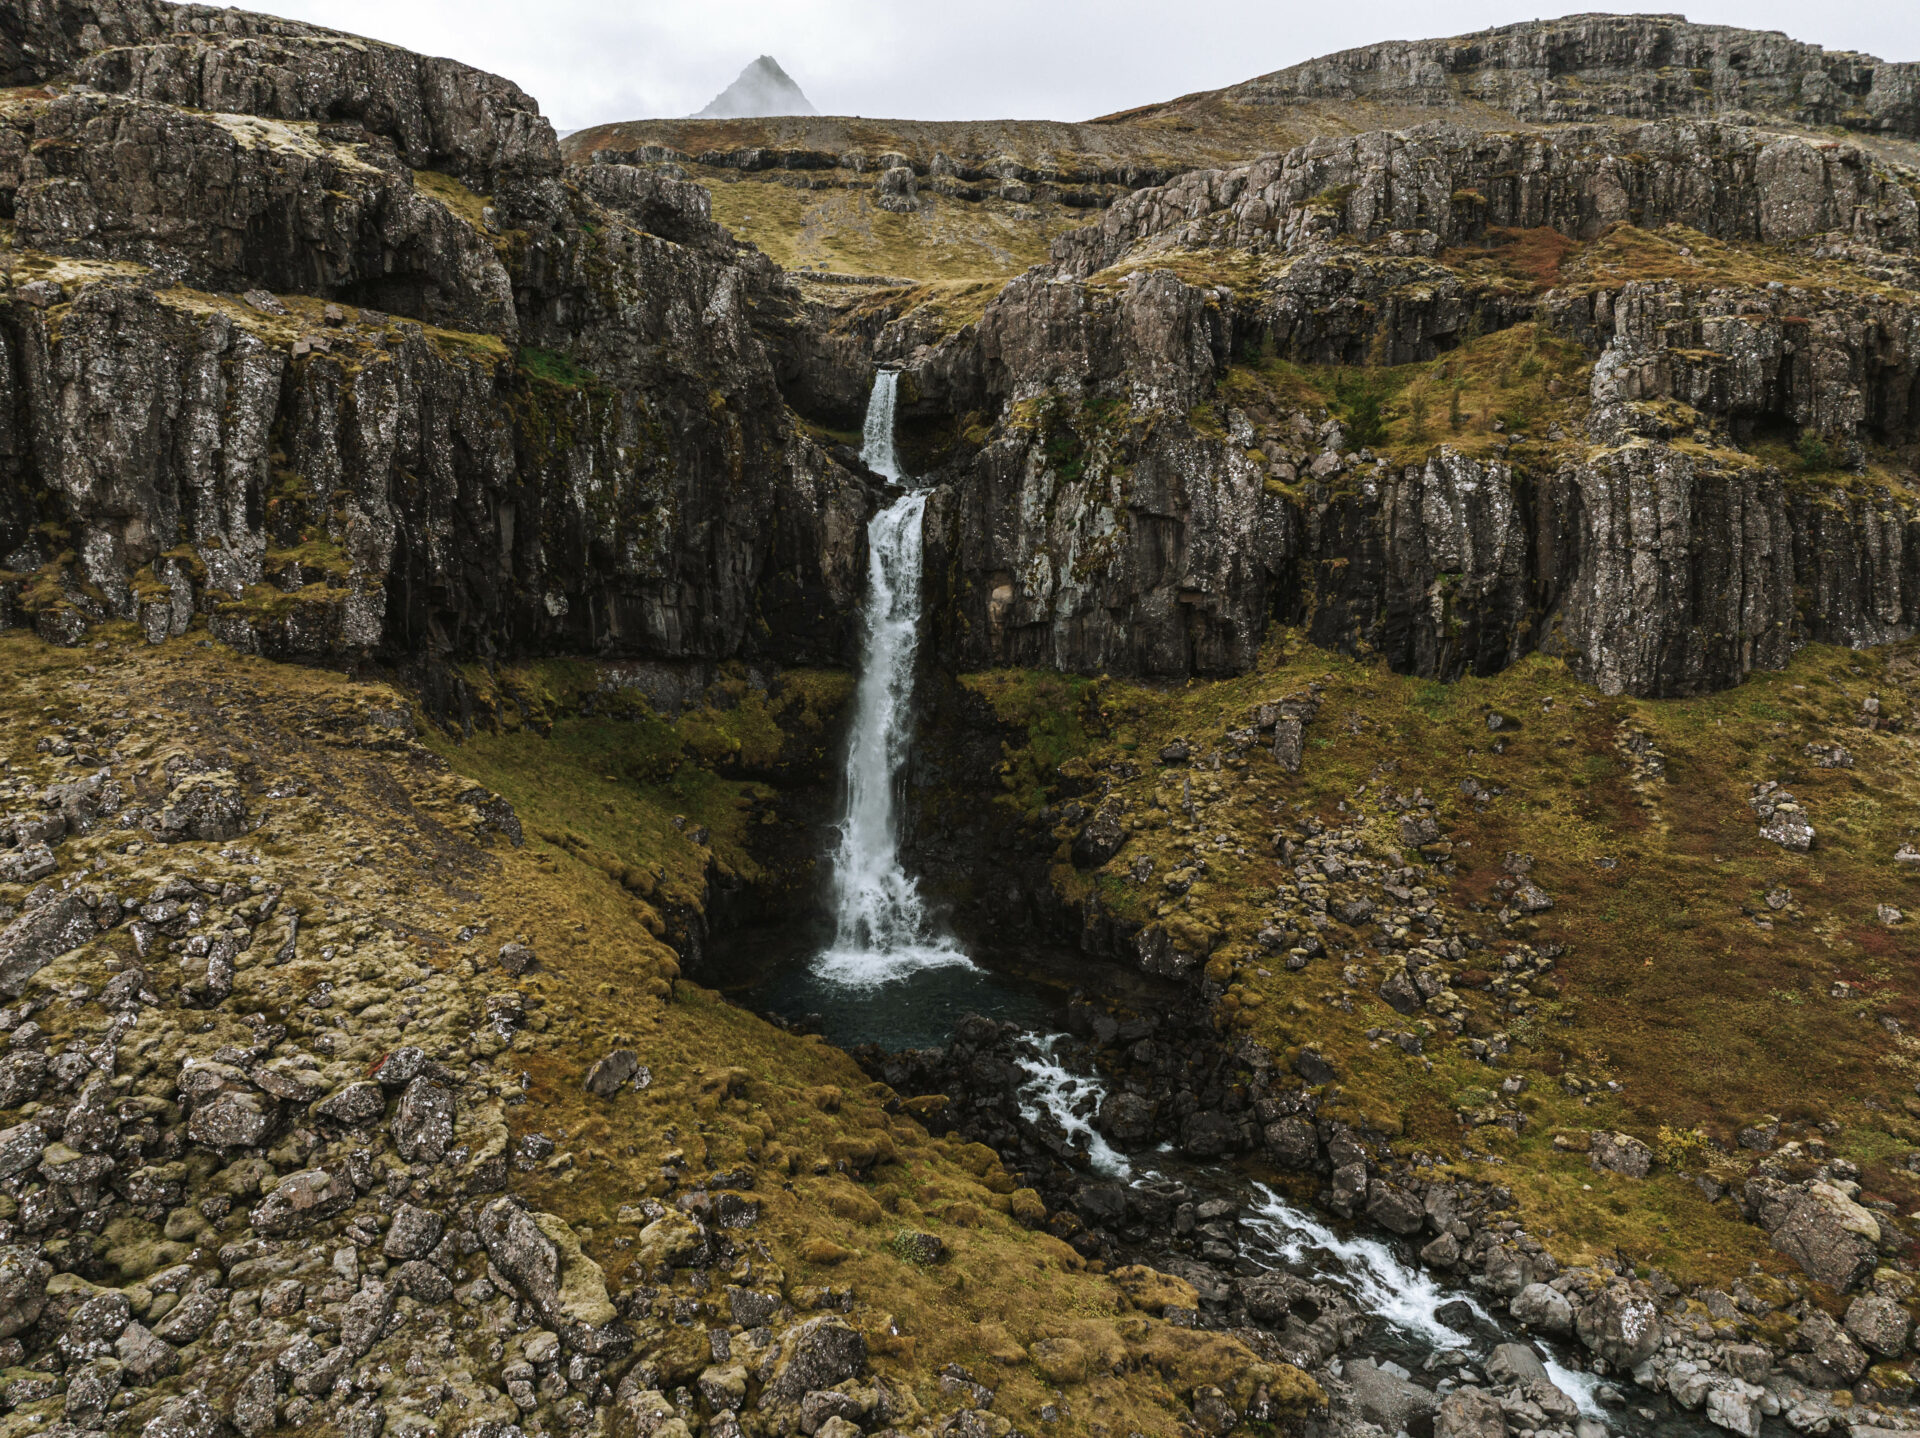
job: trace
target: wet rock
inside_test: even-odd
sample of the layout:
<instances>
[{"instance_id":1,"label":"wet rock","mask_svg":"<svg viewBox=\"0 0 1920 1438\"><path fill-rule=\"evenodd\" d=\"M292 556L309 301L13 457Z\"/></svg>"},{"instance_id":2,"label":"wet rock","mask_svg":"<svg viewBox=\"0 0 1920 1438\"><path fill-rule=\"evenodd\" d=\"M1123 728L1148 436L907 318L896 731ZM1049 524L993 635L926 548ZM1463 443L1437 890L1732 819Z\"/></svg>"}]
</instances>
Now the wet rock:
<instances>
[{"instance_id":1,"label":"wet rock","mask_svg":"<svg viewBox=\"0 0 1920 1438\"><path fill-rule=\"evenodd\" d=\"M1394 1233L1408 1237L1422 1230L1425 1220L1425 1211L1421 1200L1405 1190L1382 1180L1371 1184L1365 1211L1373 1220Z\"/></svg>"},{"instance_id":2,"label":"wet rock","mask_svg":"<svg viewBox=\"0 0 1920 1438\"><path fill-rule=\"evenodd\" d=\"M1544 1283L1530 1283L1510 1302L1510 1311L1515 1319L1530 1328L1556 1336L1566 1336L1572 1332L1574 1319L1573 1306L1564 1295Z\"/></svg>"},{"instance_id":3,"label":"wet rock","mask_svg":"<svg viewBox=\"0 0 1920 1438\"><path fill-rule=\"evenodd\" d=\"M1354 1407L1361 1418L1376 1425L1387 1434L1416 1433L1430 1426L1440 1403L1433 1393L1393 1373L1388 1372L1369 1359L1358 1359L1344 1364L1342 1377L1352 1390Z\"/></svg>"},{"instance_id":4,"label":"wet rock","mask_svg":"<svg viewBox=\"0 0 1920 1438\"><path fill-rule=\"evenodd\" d=\"M1119 1090L1108 1092L1102 1099L1096 1122L1097 1129L1116 1147L1129 1152L1148 1146L1152 1142L1154 1131L1154 1109L1150 1101L1143 1096Z\"/></svg>"},{"instance_id":5,"label":"wet rock","mask_svg":"<svg viewBox=\"0 0 1920 1438\"><path fill-rule=\"evenodd\" d=\"M1367 1167L1362 1160L1337 1166L1333 1171L1330 1192L1330 1201L1335 1208L1349 1215L1366 1195L1368 1184Z\"/></svg>"},{"instance_id":6,"label":"wet rock","mask_svg":"<svg viewBox=\"0 0 1920 1438\"><path fill-rule=\"evenodd\" d=\"M509 942L502 945L497 954L497 961L500 967L512 976L519 977L530 971L536 965L537 959L534 950L525 944L517 942Z\"/></svg>"},{"instance_id":7,"label":"wet rock","mask_svg":"<svg viewBox=\"0 0 1920 1438\"><path fill-rule=\"evenodd\" d=\"M1571 1397L1553 1383L1542 1361L1532 1348L1523 1344L1505 1343L1496 1346L1486 1365L1486 1372L1494 1382L1515 1387L1531 1402L1553 1417L1565 1421L1578 1416L1578 1405Z\"/></svg>"},{"instance_id":8,"label":"wet rock","mask_svg":"<svg viewBox=\"0 0 1920 1438\"><path fill-rule=\"evenodd\" d=\"M1189 1115L1181 1126L1181 1148L1188 1156L1202 1159L1213 1158L1237 1151L1240 1146L1240 1126L1225 1114L1210 1110L1202 1110Z\"/></svg>"},{"instance_id":9,"label":"wet rock","mask_svg":"<svg viewBox=\"0 0 1920 1438\"><path fill-rule=\"evenodd\" d=\"M1312 1124L1300 1118L1283 1118L1268 1124L1263 1131L1263 1141L1268 1154L1277 1166L1295 1171L1307 1171L1317 1164L1319 1156L1318 1137Z\"/></svg>"},{"instance_id":10,"label":"wet rock","mask_svg":"<svg viewBox=\"0 0 1920 1438\"><path fill-rule=\"evenodd\" d=\"M454 1102L452 1091L423 1076L414 1079L407 1085L397 1106L391 1127L395 1146L401 1157L409 1162L438 1163L445 1155L453 1136Z\"/></svg>"},{"instance_id":11,"label":"wet rock","mask_svg":"<svg viewBox=\"0 0 1920 1438\"><path fill-rule=\"evenodd\" d=\"M1453 1392L1440 1402L1434 1422L1434 1438L1506 1438L1507 1427L1504 1413L1500 1405L1492 1396L1477 1388L1466 1386Z\"/></svg>"}]
</instances>

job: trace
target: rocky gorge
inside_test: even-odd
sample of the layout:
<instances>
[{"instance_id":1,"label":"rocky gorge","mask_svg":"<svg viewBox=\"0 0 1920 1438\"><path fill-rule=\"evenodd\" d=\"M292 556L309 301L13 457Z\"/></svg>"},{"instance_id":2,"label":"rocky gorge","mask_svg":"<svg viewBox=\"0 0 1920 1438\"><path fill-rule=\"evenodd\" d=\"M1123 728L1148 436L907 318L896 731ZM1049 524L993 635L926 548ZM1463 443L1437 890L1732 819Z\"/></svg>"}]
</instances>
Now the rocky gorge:
<instances>
[{"instance_id":1,"label":"rocky gorge","mask_svg":"<svg viewBox=\"0 0 1920 1438\"><path fill-rule=\"evenodd\" d=\"M0 9L0 270L0 761L0 1403L7 1432L613 1434L1287 1432L1501 1438L1702 1423L1735 1432L1910 1429L1919 1137L1910 938L1920 854L1915 268L1920 212L1911 68L1665 17L1587 17L1344 56L1085 126L1013 161L858 133L809 160L733 131L692 152L631 126L565 144L510 81L311 25L197 6L52 0ZM901 785L903 858L983 969L1044 949L1060 1035L974 1015L937 1049L836 1048L724 978L728 951L812 929L871 561L867 522L901 490L856 447L876 365L896 371L900 455L925 491L922 685ZM743 174L867 184L903 226L905 275L798 275L714 220ZM932 205L1072 208L1001 214L1046 261L954 280ZM1110 156L1083 174L1052 152L1070 141ZM1424 1293L1417 1321L1382 1306L1394 1284Z\"/></svg>"}]
</instances>

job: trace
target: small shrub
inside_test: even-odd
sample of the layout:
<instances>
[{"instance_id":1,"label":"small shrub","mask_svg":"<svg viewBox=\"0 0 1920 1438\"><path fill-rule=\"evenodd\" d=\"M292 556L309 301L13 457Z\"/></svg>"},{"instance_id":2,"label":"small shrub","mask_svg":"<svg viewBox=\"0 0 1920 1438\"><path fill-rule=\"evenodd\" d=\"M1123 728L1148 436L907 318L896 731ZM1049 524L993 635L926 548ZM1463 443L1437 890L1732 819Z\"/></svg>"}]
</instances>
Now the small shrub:
<instances>
[{"instance_id":1,"label":"small shrub","mask_svg":"<svg viewBox=\"0 0 1920 1438\"><path fill-rule=\"evenodd\" d=\"M1664 1125L1659 1128L1653 1148L1657 1159L1667 1169L1678 1172L1698 1169L1708 1160L1709 1152L1707 1137L1701 1129L1679 1130Z\"/></svg>"},{"instance_id":2,"label":"small shrub","mask_svg":"<svg viewBox=\"0 0 1920 1438\"><path fill-rule=\"evenodd\" d=\"M1429 402L1424 392L1417 392L1411 396L1409 403L1411 422L1411 441L1418 443L1425 440Z\"/></svg>"},{"instance_id":3,"label":"small shrub","mask_svg":"<svg viewBox=\"0 0 1920 1438\"><path fill-rule=\"evenodd\" d=\"M1795 448L1800 460L1802 470L1807 473L1819 473L1829 471L1835 467L1835 457L1832 448L1823 436L1810 429L1802 429L1796 440Z\"/></svg>"},{"instance_id":4,"label":"small shrub","mask_svg":"<svg viewBox=\"0 0 1920 1438\"><path fill-rule=\"evenodd\" d=\"M1364 374L1341 375L1335 382L1335 410L1349 443L1357 448L1372 448L1386 443L1388 433L1382 410L1384 385L1374 376Z\"/></svg>"}]
</instances>

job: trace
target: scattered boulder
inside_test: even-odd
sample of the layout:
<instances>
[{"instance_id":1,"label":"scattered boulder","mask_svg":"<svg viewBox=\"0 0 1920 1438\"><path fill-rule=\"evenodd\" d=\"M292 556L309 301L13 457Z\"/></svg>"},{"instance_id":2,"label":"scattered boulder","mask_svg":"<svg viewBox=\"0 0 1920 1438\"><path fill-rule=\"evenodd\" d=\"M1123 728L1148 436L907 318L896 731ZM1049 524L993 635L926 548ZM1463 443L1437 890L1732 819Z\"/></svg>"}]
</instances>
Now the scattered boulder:
<instances>
[{"instance_id":1,"label":"scattered boulder","mask_svg":"<svg viewBox=\"0 0 1920 1438\"><path fill-rule=\"evenodd\" d=\"M595 1357L624 1351L631 1346L632 1334L620 1321L608 1295L603 1270L582 1252L578 1237L567 1223L552 1214L527 1212L509 1197L492 1200L480 1213L477 1228L493 1264L574 1349Z\"/></svg>"},{"instance_id":2,"label":"scattered boulder","mask_svg":"<svg viewBox=\"0 0 1920 1438\"><path fill-rule=\"evenodd\" d=\"M348 1127L364 1127L372 1124L385 1115L386 1099L381 1086L375 1082L360 1080L343 1085L313 1105L312 1112L315 1117L332 1121Z\"/></svg>"},{"instance_id":3,"label":"scattered boulder","mask_svg":"<svg viewBox=\"0 0 1920 1438\"><path fill-rule=\"evenodd\" d=\"M1510 1311L1515 1319L1529 1328L1556 1336L1571 1335L1574 1319L1573 1306L1566 1296L1546 1284L1536 1282L1528 1285L1510 1301Z\"/></svg>"},{"instance_id":4,"label":"scattered boulder","mask_svg":"<svg viewBox=\"0 0 1920 1438\"><path fill-rule=\"evenodd\" d=\"M1434 1424L1434 1438L1507 1438L1507 1426L1504 1412L1499 1402L1483 1390L1470 1386L1465 1386L1448 1395L1439 1405Z\"/></svg>"},{"instance_id":5,"label":"scattered boulder","mask_svg":"<svg viewBox=\"0 0 1920 1438\"><path fill-rule=\"evenodd\" d=\"M454 1114L454 1098L450 1089L421 1075L408 1084L397 1106L391 1129L396 1149L405 1161L437 1163L444 1157L452 1139Z\"/></svg>"},{"instance_id":6,"label":"scattered boulder","mask_svg":"<svg viewBox=\"0 0 1920 1438\"><path fill-rule=\"evenodd\" d=\"M1354 1408L1362 1419L1378 1426L1385 1434L1414 1433L1430 1424L1440 1404L1435 1394L1386 1369L1369 1359L1357 1359L1344 1364L1342 1378L1352 1390Z\"/></svg>"},{"instance_id":7,"label":"scattered boulder","mask_svg":"<svg viewBox=\"0 0 1920 1438\"><path fill-rule=\"evenodd\" d=\"M808 1320L783 1335L783 1352L772 1377L763 1388L759 1405L765 1411L797 1404L808 1392L830 1389L865 1372L868 1354L866 1338L840 1318L829 1316Z\"/></svg>"},{"instance_id":8,"label":"scattered boulder","mask_svg":"<svg viewBox=\"0 0 1920 1438\"><path fill-rule=\"evenodd\" d=\"M98 932L93 912L78 893L67 893L29 909L0 932L0 997L18 999L32 976L47 964L94 938Z\"/></svg>"},{"instance_id":9,"label":"scattered boulder","mask_svg":"<svg viewBox=\"0 0 1920 1438\"><path fill-rule=\"evenodd\" d=\"M1645 1178L1651 1170L1654 1153L1646 1143L1623 1133L1595 1130L1590 1137L1589 1157L1590 1167L1595 1171L1611 1171L1636 1179Z\"/></svg>"},{"instance_id":10,"label":"scattered boulder","mask_svg":"<svg viewBox=\"0 0 1920 1438\"><path fill-rule=\"evenodd\" d=\"M508 942L499 949L497 959L499 966L509 974L518 977L530 971L538 963L534 950L525 944L517 942Z\"/></svg>"},{"instance_id":11,"label":"scattered boulder","mask_svg":"<svg viewBox=\"0 0 1920 1438\"><path fill-rule=\"evenodd\" d=\"M639 1055L631 1048L620 1048L612 1051L593 1064L586 1077L584 1086L589 1093L602 1098L611 1098L632 1080L640 1070Z\"/></svg>"},{"instance_id":12,"label":"scattered boulder","mask_svg":"<svg viewBox=\"0 0 1920 1438\"><path fill-rule=\"evenodd\" d=\"M38 1321L46 1305L47 1285L53 1274L53 1268L41 1256L37 1247L29 1245L0 1246L0 1340L9 1339Z\"/></svg>"},{"instance_id":13,"label":"scattered boulder","mask_svg":"<svg viewBox=\"0 0 1920 1438\"><path fill-rule=\"evenodd\" d=\"M1874 1294L1861 1294L1853 1299L1845 1314L1844 1325L1848 1333L1867 1349L1886 1358L1898 1358L1904 1353L1913 1324L1905 1309L1890 1299Z\"/></svg>"},{"instance_id":14,"label":"scattered boulder","mask_svg":"<svg viewBox=\"0 0 1920 1438\"><path fill-rule=\"evenodd\" d=\"M1810 1182L1804 1190L1767 1191L1758 1180L1747 1185L1748 1207L1767 1231L1774 1247L1794 1260L1812 1278L1844 1293L1874 1269L1881 1229L1875 1216L1832 1185Z\"/></svg>"},{"instance_id":15,"label":"scattered boulder","mask_svg":"<svg viewBox=\"0 0 1920 1438\"><path fill-rule=\"evenodd\" d=\"M403 1201L395 1211L381 1252L390 1260L403 1261L424 1257L439 1242L443 1227L441 1215Z\"/></svg>"},{"instance_id":16,"label":"scattered boulder","mask_svg":"<svg viewBox=\"0 0 1920 1438\"><path fill-rule=\"evenodd\" d=\"M188 1138L209 1147L225 1149L257 1147L267 1135L272 1123L272 1116L259 1094L230 1089L219 1093L205 1104L196 1106L188 1124Z\"/></svg>"},{"instance_id":17,"label":"scattered boulder","mask_svg":"<svg viewBox=\"0 0 1920 1438\"><path fill-rule=\"evenodd\" d=\"M1794 852L1807 852L1812 846L1817 834L1807 815L1792 795L1770 780L1756 786L1748 802L1759 822L1759 837Z\"/></svg>"},{"instance_id":18,"label":"scattered boulder","mask_svg":"<svg viewBox=\"0 0 1920 1438\"><path fill-rule=\"evenodd\" d=\"M1657 1309L1651 1297L1630 1287L1627 1283L1615 1279L1591 1297L1576 1312L1575 1331L1583 1344L1617 1371L1629 1371L1653 1355L1659 1346L1660 1332Z\"/></svg>"},{"instance_id":19,"label":"scattered boulder","mask_svg":"<svg viewBox=\"0 0 1920 1438\"><path fill-rule=\"evenodd\" d=\"M355 1186L345 1177L320 1169L308 1169L288 1175L249 1213L249 1220L258 1232L274 1235L287 1234L343 1212L355 1199Z\"/></svg>"}]
</instances>

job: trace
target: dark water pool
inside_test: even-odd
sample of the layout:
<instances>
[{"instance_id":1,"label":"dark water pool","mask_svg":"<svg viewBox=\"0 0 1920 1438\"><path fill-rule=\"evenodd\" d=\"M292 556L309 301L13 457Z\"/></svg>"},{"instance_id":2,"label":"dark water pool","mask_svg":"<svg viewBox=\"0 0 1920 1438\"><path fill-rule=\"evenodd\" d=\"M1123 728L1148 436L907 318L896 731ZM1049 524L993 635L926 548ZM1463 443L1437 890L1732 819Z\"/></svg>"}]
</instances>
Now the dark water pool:
<instances>
[{"instance_id":1,"label":"dark water pool","mask_svg":"<svg viewBox=\"0 0 1920 1438\"><path fill-rule=\"evenodd\" d=\"M696 977L740 1006L810 1028L843 1048L869 1043L891 1050L945 1046L960 1018L974 1013L1043 1033L1063 1028L1066 1007L1076 988L1125 1001L1150 1002L1156 998L1138 975L1067 950L1032 946L970 949L971 963L921 967L880 983L850 984L825 973L819 960L822 936L814 924L740 929L712 940Z\"/></svg>"}]
</instances>

